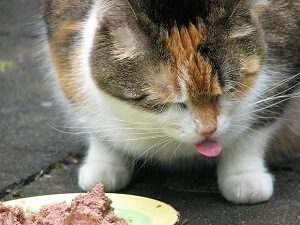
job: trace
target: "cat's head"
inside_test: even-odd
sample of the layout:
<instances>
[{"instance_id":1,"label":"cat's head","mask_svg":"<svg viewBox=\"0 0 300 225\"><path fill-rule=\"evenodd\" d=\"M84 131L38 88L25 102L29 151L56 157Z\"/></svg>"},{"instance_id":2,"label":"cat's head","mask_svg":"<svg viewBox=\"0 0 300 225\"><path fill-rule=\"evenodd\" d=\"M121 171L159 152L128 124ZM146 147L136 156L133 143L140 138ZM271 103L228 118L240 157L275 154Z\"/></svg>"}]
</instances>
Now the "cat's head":
<instances>
[{"instance_id":1,"label":"cat's head","mask_svg":"<svg viewBox=\"0 0 300 225\"><path fill-rule=\"evenodd\" d=\"M257 15L263 12L266 2L262 0L158 0L118 0L54 1L47 1L45 18L52 55L52 59L58 74L58 80L67 98L76 101L88 100L92 107L86 107L96 116L103 119L97 109L108 107L113 108L112 112L118 115L118 121L136 122L157 128L166 135L187 143L196 144L208 139L221 139L223 134L227 132L229 127L234 130L233 122L243 118L234 116L240 113L248 96L254 96L259 77L259 71L264 62L266 48L262 31L258 22ZM102 101L101 96L108 97L108 102ZM78 78L81 73L84 80Z\"/></svg>"},{"instance_id":2,"label":"cat's head","mask_svg":"<svg viewBox=\"0 0 300 225\"><path fill-rule=\"evenodd\" d=\"M118 0L110 1L99 1L98 10L98 17L100 25L97 31L90 57L90 68L92 76L98 87L109 95L132 107L136 111L145 112L157 118L153 123L161 124L169 135L182 141L192 143L200 142L211 136L217 137L223 130L224 115L230 118L230 112L235 110L249 93L257 78L258 73L264 62L266 48L262 32L257 19L257 14L262 12L266 2L250 0L203 0L199 1L189 0Z\"/></svg>"}]
</instances>

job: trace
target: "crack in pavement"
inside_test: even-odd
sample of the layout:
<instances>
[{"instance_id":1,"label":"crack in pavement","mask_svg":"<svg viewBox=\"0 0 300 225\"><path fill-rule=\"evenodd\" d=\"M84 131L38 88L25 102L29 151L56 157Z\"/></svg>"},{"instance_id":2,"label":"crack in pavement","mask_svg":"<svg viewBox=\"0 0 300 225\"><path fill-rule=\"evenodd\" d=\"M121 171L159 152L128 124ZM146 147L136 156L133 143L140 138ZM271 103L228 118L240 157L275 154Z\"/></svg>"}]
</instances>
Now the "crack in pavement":
<instances>
[{"instance_id":1,"label":"crack in pavement","mask_svg":"<svg viewBox=\"0 0 300 225\"><path fill-rule=\"evenodd\" d=\"M83 155L79 153L71 153L64 159L59 161L36 173L32 175L27 177L26 179L22 179L20 182L12 184L7 187L2 191L0 189L0 200L6 197L7 195L15 193L20 189L38 180L46 175L48 175L56 169L60 167L61 165L65 165L78 164L83 157Z\"/></svg>"}]
</instances>

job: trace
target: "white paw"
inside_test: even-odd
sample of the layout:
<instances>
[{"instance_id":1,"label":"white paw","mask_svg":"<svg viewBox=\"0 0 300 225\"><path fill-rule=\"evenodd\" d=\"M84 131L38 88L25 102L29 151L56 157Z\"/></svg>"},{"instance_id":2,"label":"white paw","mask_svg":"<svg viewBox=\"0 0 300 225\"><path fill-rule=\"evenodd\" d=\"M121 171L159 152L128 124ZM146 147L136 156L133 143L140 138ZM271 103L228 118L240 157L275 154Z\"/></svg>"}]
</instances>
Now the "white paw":
<instances>
[{"instance_id":1,"label":"white paw","mask_svg":"<svg viewBox=\"0 0 300 225\"><path fill-rule=\"evenodd\" d=\"M231 175L224 177L219 178L219 186L225 198L229 201L236 203L248 204L252 204L266 201L272 196L273 192L273 178L271 174L262 172L249 172L247 173L243 173L235 175Z\"/></svg>"},{"instance_id":2,"label":"white paw","mask_svg":"<svg viewBox=\"0 0 300 225\"><path fill-rule=\"evenodd\" d=\"M105 191L109 192L113 192L121 189L125 187L129 183L131 176L129 169L122 165L115 165L107 162L99 161L93 161L95 162L90 162L83 164L79 171L79 185L83 190L87 191L94 187L97 183L104 183Z\"/></svg>"}]
</instances>

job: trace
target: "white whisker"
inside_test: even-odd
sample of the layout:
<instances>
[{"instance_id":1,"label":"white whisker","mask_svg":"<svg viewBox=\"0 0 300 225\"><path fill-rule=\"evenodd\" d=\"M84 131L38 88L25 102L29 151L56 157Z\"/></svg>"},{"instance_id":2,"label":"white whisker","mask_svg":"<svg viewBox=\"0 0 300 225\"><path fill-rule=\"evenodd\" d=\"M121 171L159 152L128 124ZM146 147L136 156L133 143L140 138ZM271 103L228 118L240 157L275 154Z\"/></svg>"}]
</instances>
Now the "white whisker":
<instances>
[{"instance_id":1,"label":"white whisker","mask_svg":"<svg viewBox=\"0 0 300 225\"><path fill-rule=\"evenodd\" d=\"M277 97L280 98L287 96L298 94L300 93L294 93L286 95L280 95L282 94L290 90L291 90L296 87L300 84L300 82L299 82L294 85L285 90L280 92L281 93L277 93L270 97L257 101L249 105L250 106L258 104L262 102L269 101L270 101L277 98Z\"/></svg>"},{"instance_id":2,"label":"white whisker","mask_svg":"<svg viewBox=\"0 0 300 225\"><path fill-rule=\"evenodd\" d=\"M256 110L246 113L236 116L239 117L251 114L262 111L263 110L268 109L275 106L279 105L279 104L287 101L291 99L300 97L300 96L291 96L293 97L285 98L282 100L272 104Z\"/></svg>"},{"instance_id":3,"label":"white whisker","mask_svg":"<svg viewBox=\"0 0 300 225\"><path fill-rule=\"evenodd\" d=\"M145 161L140 167L138 170L139 171L154 157L157 153L168 145L172 142L174 141L174 140L170 138L170 140L161 147L154 152L150 157L147 158L149 159L145 160Z\"/></svg>"},{"instance_id":4,"label":"white whisker","mask_svg":"<svg viewBox=\"0 0 300 225\"><path fill-rule=\"evenodd\" d=\"M291 77L289 77L275 84L275 86L270 87L272 88L268 87L268 89L263 91L261 94L262 95L267 93L271 91L284 84L285 83L289 82L289 81L294 79L295 78L300 75L300 73L297 73L297 74Z\"/></svg>"},{"instance_id":5,"label":"white whisker","mask_svg":"<svg viewBox=\"0 0 300 225\"><path fill-rule=\"evenodd\" d=\"M249 131L255 132L262 135L263 136L267 137L267 138L271 139L271 137L263 133L262 132L252 128L246 126L238 125L233 125L234 127L238 127L245 128L247 130L251 130Z\"/></svg>"},{"instance_id":6,"label":"white whisker","mask_svg":"<svg viewBox=\"0 0 300 225\"><path fill-rule=\"evenodd\" d=\"M158 138L167 137L164 135L158 135L156 136L151 136L147 137L135 138L120 140L121 139L115 140L105 140L105 142L116 142L125 141L123 142L127 141L131 141L144 140L154 139Z\"/></svg>"},{"instance_id":7,"label":"white whisker","mask_svg":"<svg viewBox=\"0 0 300 225\"><path fill-rule=\"evenodd\" d=\"M128 131L132 130L137 131L141 130L142 131L148 131L143 133L142 132L138 133L137 132L133 133L128 133L120 134L114 133L114 135L128 135L145 134L160 134L162 133L157 130L156 132L153 128L125 128L127 127L122 128L118 127L120 128L103 129L99 130L91 131L73 132L65 131L58 129L49 124L48 124L50 128L61 133L75 135L93 134L97 134L110 131Z\"/></svg>"},{"instance_id":8,"label":"white whisker","mask_svg":"<svg viewBox=\"0 0 300 225\"><path fill-rule=\"evenodd\" d=\"M148 149L144 151L129 164L129 168L130 167L134 164L140 159L144 156L152 149L168 141L169 141L170 138L168 137L166 137L164 138L148 148Z\"/></svg>"}]
</instances>

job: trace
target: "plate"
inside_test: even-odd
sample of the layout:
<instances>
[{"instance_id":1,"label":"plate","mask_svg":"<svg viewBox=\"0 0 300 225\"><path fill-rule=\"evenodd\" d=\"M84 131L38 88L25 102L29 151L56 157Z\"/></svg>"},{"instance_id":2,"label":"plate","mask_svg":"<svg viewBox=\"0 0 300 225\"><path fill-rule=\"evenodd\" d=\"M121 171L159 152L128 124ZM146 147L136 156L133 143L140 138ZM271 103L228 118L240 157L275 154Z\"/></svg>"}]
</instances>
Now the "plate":
<instances>
[{"instance_id":1,"label":"plate","mask_svg":"<svg viewBox=\"0 0 300 225\"><path fill-rule=\"evenodd\" d=\"M120 194L116 194L109 193L105 194L112 200L112 206L115 210L116 215L121 218L125 219L129 225L173 225L178 222L179 216L178 212L174 208L167 204L156 200L139 196ZM37 212L41 206L48 204L61 202L65 201L70 205L71 200L79 194L58 194L56 195L48 195L26 198L5 202L4 205L16 206L20 206L27 212Z\"/></svg>"}]
</instances>

